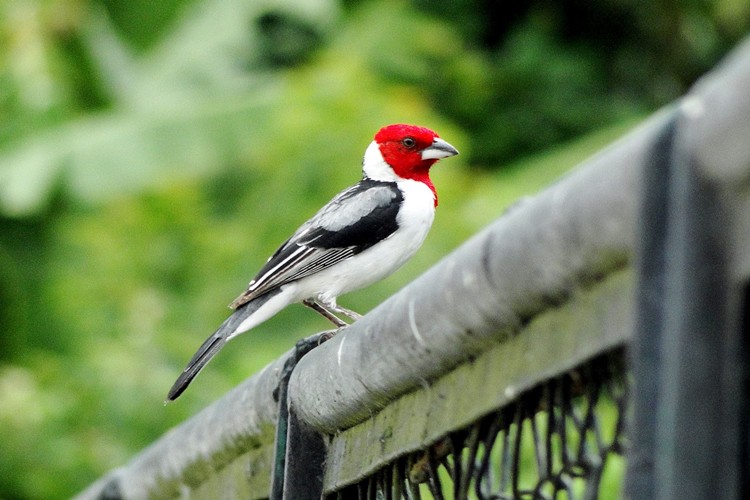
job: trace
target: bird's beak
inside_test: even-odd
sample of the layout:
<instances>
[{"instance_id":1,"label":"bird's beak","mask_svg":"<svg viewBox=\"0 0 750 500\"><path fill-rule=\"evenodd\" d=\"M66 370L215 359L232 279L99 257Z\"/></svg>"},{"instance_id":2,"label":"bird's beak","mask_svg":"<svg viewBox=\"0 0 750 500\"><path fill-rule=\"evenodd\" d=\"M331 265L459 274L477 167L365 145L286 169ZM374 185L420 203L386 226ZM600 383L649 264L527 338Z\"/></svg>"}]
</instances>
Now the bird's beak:
<instances>
[{"instance_id":1,"label":"bird's beak","mask_svg":"<svg viewBox=\"0 0 750 500\"><path fill-rule=\"evenodd\" d=\"M434 159L437 160L459 154L457 149L447 142L439 138L435 138L432 144L428 147L421 151L421 156L422 160Z\"/></svg>"}]
</instances>

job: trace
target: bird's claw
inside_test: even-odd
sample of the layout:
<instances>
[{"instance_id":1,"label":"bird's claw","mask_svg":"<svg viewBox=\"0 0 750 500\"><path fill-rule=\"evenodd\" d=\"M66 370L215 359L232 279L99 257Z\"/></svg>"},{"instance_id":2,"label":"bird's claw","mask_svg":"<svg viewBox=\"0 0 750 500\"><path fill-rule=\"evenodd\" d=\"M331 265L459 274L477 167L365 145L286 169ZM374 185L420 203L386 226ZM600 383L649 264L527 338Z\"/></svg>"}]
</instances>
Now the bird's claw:
<instances>
[{"instance_id":1,"label":"bird's claw","mask_svg":"<svg viewBox=\"0 0 750 500\"><path fill-rule=\"evenodd\" d=\"M317 341L319 345L331 339L342 330L347 327L339 327L334 329L325 331L319 333L320 336Z\"/></svg>"}]
</instances>

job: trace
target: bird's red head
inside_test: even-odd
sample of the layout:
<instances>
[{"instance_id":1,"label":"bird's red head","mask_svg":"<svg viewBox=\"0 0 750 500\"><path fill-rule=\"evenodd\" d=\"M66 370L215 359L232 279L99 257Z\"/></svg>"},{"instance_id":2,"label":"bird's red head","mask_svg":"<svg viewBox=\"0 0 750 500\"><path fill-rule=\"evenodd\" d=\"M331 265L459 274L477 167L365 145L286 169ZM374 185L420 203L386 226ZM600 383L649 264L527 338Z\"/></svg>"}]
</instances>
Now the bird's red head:
<instances>
[{"instance_id":1,"label":"bird's red head","mask_svg":"<svg viewBox=\"0 0 750 500\"><path fill-rule=\"evenodd\" d=\"M423 127L401 124L385 126L374 136L384 160L390 165L398 176L407 179L412 179L427 174L431 166L436 162L437 158L422 159L422 151L431 146L435 138L440 137L433 131Z\"/></svg>"},{"instance_id":2,"label":"bird's red head","mask_svg":"<svg viewBox=\"0 0 750 500\"><path fill-rule=\"evenodd\" d=\"M404 124L395 124L386 126L379 130L374 139L377 144L383 159L392 169L397 176L403 179L411 179L425 183L435 192L434 186L429 177L429 171L432 165L440 159L458 154L457 150L445 141L439 138L438 134L427 128Z\"/></svg>"}]
</instances>

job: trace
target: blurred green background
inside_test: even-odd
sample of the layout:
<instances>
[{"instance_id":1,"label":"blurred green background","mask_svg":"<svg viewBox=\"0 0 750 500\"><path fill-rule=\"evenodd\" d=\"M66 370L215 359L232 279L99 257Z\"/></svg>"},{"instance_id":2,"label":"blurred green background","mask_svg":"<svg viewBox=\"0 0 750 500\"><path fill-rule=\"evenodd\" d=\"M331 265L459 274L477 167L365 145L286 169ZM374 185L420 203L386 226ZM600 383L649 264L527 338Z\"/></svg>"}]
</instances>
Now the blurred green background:
<instances>
[{"instance_id":1,"label":"blurred green background","mask_svg":"<svg viewBox=\"0 0 750 500\"><path fill-rule=\"evenodd\" d=\"M433 169L441 201L435 225L422 250L403 270L375 287L343 297L341 304L365 313L493 219L520 196L533 193L624 132L656 108L679 96L748 32L750 5L746 0L691 1L583 0L504 2L485 0L339 0L6 0L0 3L0 410L0 498L58 498L72 495L291 347L296 339L327 327L324 321L302 307L293 307L227 347L175 405L162 406L166 392L195 349L229 313L226 308L277 245L336 192L359 179L361 155L379 126L408 121L433 128L463 153Z\"/></svg>"}]
</instances>

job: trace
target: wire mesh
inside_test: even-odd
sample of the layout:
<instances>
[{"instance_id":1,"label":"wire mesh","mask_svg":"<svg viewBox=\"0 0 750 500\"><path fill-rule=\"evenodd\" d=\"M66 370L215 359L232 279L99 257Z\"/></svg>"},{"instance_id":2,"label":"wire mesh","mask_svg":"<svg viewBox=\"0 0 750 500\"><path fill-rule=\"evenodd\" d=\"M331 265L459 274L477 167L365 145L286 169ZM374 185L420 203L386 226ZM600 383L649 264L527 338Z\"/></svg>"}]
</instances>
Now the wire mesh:
<instances>
[{"instance_id":1,"label":"wire mesh","mask_svg":"<svg viewBox=\"0 0 750 500\"><path fill-rule=\"evenodd\" d=\"M427 448L402 457L359 482L327 495L326 499L488 499L492 500L521 499L547 500L599 498L606 467L614 461L621 471L625 435L623 431L628 389L622 349L602 355L562 375L550 379L519 396L508 405L485 416L467 427L451 433Z\"/></svg>"}]
</instances>

